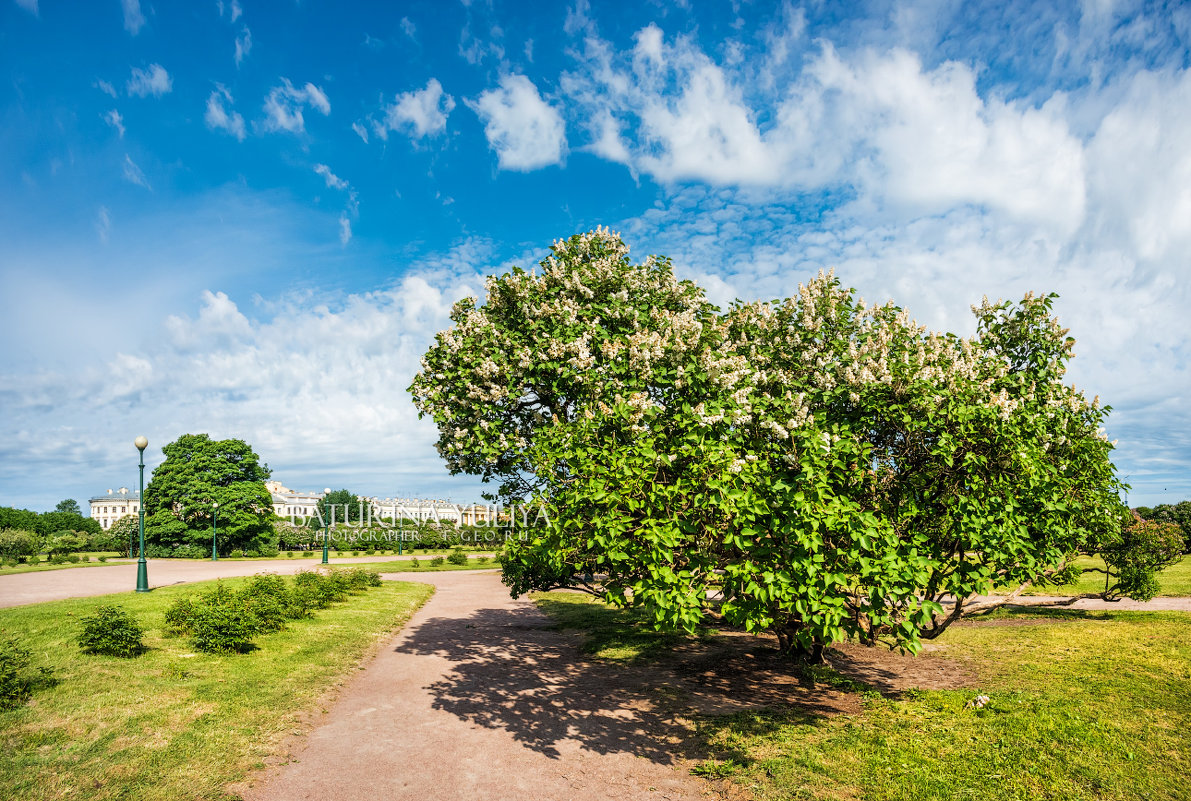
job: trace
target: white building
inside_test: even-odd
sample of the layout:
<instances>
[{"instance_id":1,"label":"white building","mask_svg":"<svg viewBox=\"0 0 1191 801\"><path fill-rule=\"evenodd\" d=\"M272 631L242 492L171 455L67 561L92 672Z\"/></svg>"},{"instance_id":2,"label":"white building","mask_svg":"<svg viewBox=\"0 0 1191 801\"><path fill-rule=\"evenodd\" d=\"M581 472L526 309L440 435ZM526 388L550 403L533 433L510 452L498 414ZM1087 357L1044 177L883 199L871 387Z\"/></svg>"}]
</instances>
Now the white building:
<instances>
[{"instance_id":1,"label":"white building","mask_svg":"<svg viewBox=\"0 0 1191 801\"><path fill-rule=\"evenodd\" d=\"M315 514L319 503L325 495L321 492L297 492L289 489L278 481L268 481L264 483L271 496L274 512L277 516L289 518L296 517L307 517Z\"/></svg>"},{"instance_id":2,"label":"white building","mask_svg":"<svg viewBox=\"0 0 1191 801\"><path fill-rule=\"evenodd\" d=\"M105 494L96 496L90 498L90 517L97 520L103 529L109 529L115 521L129 514L138 514L140 507L140 493L121 486L118 490L108 489Z\"/></svg>"}]
</instances>

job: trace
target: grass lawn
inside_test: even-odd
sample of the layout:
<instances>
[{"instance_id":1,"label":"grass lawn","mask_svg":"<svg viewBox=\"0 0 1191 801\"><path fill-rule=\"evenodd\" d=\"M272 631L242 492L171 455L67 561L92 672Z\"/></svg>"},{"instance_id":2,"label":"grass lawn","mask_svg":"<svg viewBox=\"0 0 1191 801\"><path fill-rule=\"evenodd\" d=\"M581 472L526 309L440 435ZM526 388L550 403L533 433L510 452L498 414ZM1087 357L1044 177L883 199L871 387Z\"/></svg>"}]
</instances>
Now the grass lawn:
<instances>
[{"instance_id":1,"label":"grass lawn","mask_svg":"<svg viewBox=\"0 0 1191 801\"><path fill-rule=\"evenodd\" d=\"M1191 596L1191 556L1186 556L1178 563L1157 574L1160 596ZM1075 584L1068 585L1033 588L1025 593L1031 595L1070 595L1103 592L1105 577L1103 573L1084 573ZM1104 568L1104 562L1099 557L1080 557L1075 563L1084 568Z\"/></svg>"},{"instance_id":2,"label":"grass lawn","mask_svg":"<svg viewBox=\"0 0 1191 801\"><path fill-rule=\"evenodd\" d=\"M176 597L201 591L211 581L155 590L147 594L132 593L39 604L0 610L0 628L31 648L34 665L51 667L59 685L36 692L29 704L0 712L0 799L224 799L224 786L241 779L277 750L282 739L301 730L303 713L317 709L326 692L373 652L379 640L402 624L433 592L428 585L392 581L316 613L314 619L291 622L287 630L259 637L256 651L237 655L211 655L192 652L186 640L162 635L163 612ZM135 614L146 628L147 653L135 659L83 655L77 646L78 620L102 603L115 603ZM248 579L224 579L226 586L237 587Z\"/></svg>"},{"instance_id":3,"label":"grass lawn","mask_svg":"<svg viewBox=\"0 0 1191 801\"><path fill-rule=\"evenodd\" d=\"M980 678L970 690L912 691L897 699L864 691L861 713L818 716L794 707L716 717L694 717L695 743L713 758L699 764L694 772L726 780L754 799L868 799L884 801L952 801L1189 799L1191 789L1191 614L1058 611L1038 611L986 617L996 625L951 627L940 640L940 656L963 663ZM582 624L596 655L623 659L624 651L610 645L619 636L643 657L668 647L648 644L651 633L623 613L594 606L583 597L554 593L537 602L562 625ZM992 700L983 710L964 708L980 692ZM629 630L618 636L612 630L627 623Z\"/></svg>"},{"instance_id":4,"label":"grass lawn","mask_svg":"<svg viewBox=\"0 0 1191 801\"><path fill-rule=\"evenodd\" d=\"M53 564L43 561L35 565L22 563L9 567L0 566L0 576L32 572L39 572L72 568L107 566L120 563L128 560L115 552L89 552L77 554L81 557L86 556L90 561L73 563ZM101 556L108 557L108 562L95 561Z\"/></svg>"}]
</instances>

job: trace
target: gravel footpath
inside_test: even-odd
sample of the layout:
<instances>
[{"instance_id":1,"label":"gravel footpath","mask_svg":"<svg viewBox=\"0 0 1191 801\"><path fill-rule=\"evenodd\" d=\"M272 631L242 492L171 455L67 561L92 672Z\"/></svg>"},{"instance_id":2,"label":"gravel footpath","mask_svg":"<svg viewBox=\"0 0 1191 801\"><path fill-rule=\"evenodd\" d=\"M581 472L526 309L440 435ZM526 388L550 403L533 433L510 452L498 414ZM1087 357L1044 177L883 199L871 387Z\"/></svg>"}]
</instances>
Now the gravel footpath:
<instances>
[{"instance_id":1,"label":"gravel footpath","mask_svg":"<svg viewBox=\"0 0 1191 801\"><path fill-rule=\"evenodd\" d=\"M136 583L136 560L101 567L70 568L5 575L0 574L0 608L48 601L134 591ZM320 557L253 561L187 561L168 559L147 559L147 571L150 588L222 578L248 576L263 572L290 574L321 564ZM372 557L331 558L332 565L389 561L414 558L393 556L380 558Z\"/></svg>"},{"instance_id":2,"label":"gravel footpath","mask_svg":"<svg viewBox=\"0 0 1191 801\"><path fill-rule=\"evenodd\" d=\"M512 600L495 570L459 572L388 574L387 578L433 583L437 592L370 664L351 681L292 754L292 761L238 789L248 801L399 799L438 801L505 799L521 801L587 801L621 799L703 799L705 786L676 761L664 738L659 736L651 707L626 693L617 670L582 660L570 638L550 628L550 621L527 599Z\"/></svg>"}]
</instances>

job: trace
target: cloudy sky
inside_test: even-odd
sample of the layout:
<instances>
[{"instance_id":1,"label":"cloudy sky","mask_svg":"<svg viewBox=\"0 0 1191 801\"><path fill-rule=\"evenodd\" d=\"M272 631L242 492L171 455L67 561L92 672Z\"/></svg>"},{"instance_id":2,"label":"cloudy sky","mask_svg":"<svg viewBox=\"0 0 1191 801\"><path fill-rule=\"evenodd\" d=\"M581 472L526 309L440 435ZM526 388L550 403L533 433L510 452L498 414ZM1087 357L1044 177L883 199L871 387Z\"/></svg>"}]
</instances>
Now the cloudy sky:
<instances>
[{"instance_id":1,"label":"cloudy sky","mask_svg":"<svg viewBox=\"0 0 1191 801\"><path fill-rule=\"evenodd\" d=\"M540 260L551 240L603 224L621 232L636 254L666 253L717 302L791 295L800 281L829 266L870 301L892 298L929 325L970 334L972 302L1033 291L1061 293L1057 311L1078 341L1071 381L1115 407L1109 431L1134 504L1191 498L1191 288L1191 9L1179 3L891 3L637 2L555 4L473 0L346 5L318 0L288 3L0 0L0 504L42 509L136 481L135 435L148 436L150 466L160 461L160 446L187 432L246 439L289 487L479 500L477 482L447 476L405 392L419 358L456 298L479 291L483 275Z\"/></svg>"}]
</instances>

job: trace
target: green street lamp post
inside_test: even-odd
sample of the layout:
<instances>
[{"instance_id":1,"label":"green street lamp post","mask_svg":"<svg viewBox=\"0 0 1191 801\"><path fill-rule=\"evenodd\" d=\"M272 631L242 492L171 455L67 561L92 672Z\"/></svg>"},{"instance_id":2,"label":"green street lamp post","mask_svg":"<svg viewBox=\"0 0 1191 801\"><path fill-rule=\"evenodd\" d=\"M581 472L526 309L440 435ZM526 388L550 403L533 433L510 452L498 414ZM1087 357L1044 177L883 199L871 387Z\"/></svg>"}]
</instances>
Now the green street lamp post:
<instances>
[{"instance_id":1,"label":"green street lamp post","mask_svg":"<svg viewBox=\"0 0 1191 801\"><path fill-rule=\"evenodd\" d=\"M216 545L217 539L217 513L218 505L217 501L212 503L213 517L212 553L211 561L218 561L217 549Z\"/></svg>"},{"instance_id":2,"label":"green street lamp post","mask_svg":"<svg viewBox=\"0 0 1191 801\"><path fill-rule=\"evenodd\" d=\"M329 513L328 504L324 503L324 539L322 559L322 564L329 564ZM326 487L324 499L329 496L331 489Z\"/></svg>"},{"instance_id":3,"label":"green street lamp post","mask_svg":"<svg viewBox=\"0 0 1191 801\"><path fill-rule=\"evenodd\" d=\"M144 451L148 444L147 438L142 435L137 437L134 442L140 454L139 471L140 496L139 501L139 556L137 570L136 592L149 592L147 577L147 565L145 557L144 536L144 516L145 512L144 483L144 461L143 457Z\"/></svg>"}]
</instances>

